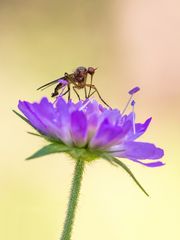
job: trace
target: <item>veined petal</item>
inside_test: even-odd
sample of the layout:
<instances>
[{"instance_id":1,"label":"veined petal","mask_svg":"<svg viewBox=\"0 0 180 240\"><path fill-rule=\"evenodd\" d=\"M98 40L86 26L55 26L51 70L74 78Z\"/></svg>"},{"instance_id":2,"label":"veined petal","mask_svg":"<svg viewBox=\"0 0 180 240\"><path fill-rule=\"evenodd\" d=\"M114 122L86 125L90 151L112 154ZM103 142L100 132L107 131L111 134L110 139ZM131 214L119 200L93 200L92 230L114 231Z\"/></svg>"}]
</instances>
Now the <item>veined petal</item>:
<instances>
[{"instance_id":1,"label":"veined petal","mask_svg":"<svg viewBox=\"0 0 180 240\"><path fill-rule=\"evenodd\" d=\"M128 159L141 164L148 167L159 167L165 165L163 162L159 161L148 162L147 164L147 162L145 163L144 161L131 158Z\"/></svg>"},{"instance_id":2,"label":"veined petal","mask_svg":"<svg viewBox=\"0 0 180 240\"><path fill-rule=\"evenodd\" d=\"M23 112L23 113L28 119L33 126L39 131L46 134L48 133L48 129L47 129L46 125L44 125L40 118L39 119L38 113L34 111L33 106L34 108L34 105L29 103L26 101L19 101L18 107L21 112Z\"/></svg>"},{"instance_id":3,"label":"veined petal","mask_svg":"<svg viewBox=\"0 0 180 240\"><path fill-rule=\"evenodd\" d=\"M97 102L93 100L94 101L92 101L86 106L87 107L83 109L83 111L85 114L87 119L88 125L88 138L91 139L94 135L96 132L99 126L99 119L101 114L102 114L100 110L99 111L99 106Z\"/></svg>"},{"instance_id":4,"label":"veined petal","mask_svg":"<svg viewBox=\"0 0 180 240\"><path fill-rule=\"evenodd\" d=\"M131 140L131 141L136 139L142 135L143 134L144 134L148 127L152 119L153 118L148 118L143 124L139 123L135 124L135 132L136 132L134 135L133 130L131 136L129 136L129 140Z\"/></svg>"},{"instance_id":5,"label":"veined petal","mask_svg":"<svg viewBox=\"0 0 180 240\"><path fill-rule=\"evenodd\" d=\"M139 123L138 122L135 126L137 135L136 137L138 137L144 133L147 129L152 119L152 117L148 118L143 124Z\"/></svg>"},{"instance_id":6,"label":"veined petal","mask_svg":"<svg viewBox=\"0 0 180 240\"><path fill-rule=\"evenodd\" d=\"M123 132L121 127L117 126L114 126L109 123L108 119L105 119L101 124L97 133L91 140L89 146L91 148L97 148L97 147L101 149L109 147L115 143L116 141L120 139L122 132Z\"/></svg>"},{"instance_id":7,"label":"veined petal","mask_svg":"<svg viewBox=\"0 0 180 240\"><path fill-rule=\"evenodd\" d=\"M55 113L53 104L51 102L50 103L46 97L43 97L40 102L40 103L36 105L36 109L34 110L37 110L39 114L40 114L45 117L52 119L54 118Z\"/></svg>"},{"instance_id":8,"label":"veined petal","mask_svg":"<svg viewBox=\"0 0 180 240\"><path fill-rule=\"evenodd\" d=\"M75 111L71 113L71 136L74 144L81 147L85 145L87 140L87 120L85 114L81 111Z\"/></svg>"},{"instance_id":9,"label":"veined petal","mask_svg":"<svg viewBox=\"0 0 180 240\"><path fill-rule=\"evenodd\" d=\"M68 121L68 109L67 109L65 101L61 101L61 108L57 111L59 112L57 113L55 108L54 108L53 104L48 101L47 98L43 98L39 104L35 103L31 105L34 106L34 110L38 115L38 116L41 120L42 123L46 126L48 126L48 135L53 137L58 138L62 141L68 145L71 145L72 143L69 131L69 126L67 129ZM60 121L58 121L59 114L62 114L60 119L62 120ZM58 103L59 105L60 103L60 102ZM66 124L66 125L64 124L65 122ZM62 112L63 110L63 114Z\"/></svg>"},{"instance_id":10,"label":"veined petal","mask_svg":"<svg viewBox=\"0 0 180 240\"><path fill-rule=\"evenodd\" d=\"M54 107L52 103L47 100L49 99L45 98L42 98L41 102L38 104L34 105L34 111L39 114L38 115L44 125L48 126L48 134L57 138L59 138L59 129L56 122L56 116Z\"/></svg>"},{"instance_id":11,"label":"veined petal","mask_svg":"<svg viewBox=\"0 0 180 240\"><path fill-rule=\"evenodd\" d=\"M154 144L142 142L128 142L126 143L125 143L120 146L121 148L121 152L115 152L116 156L132 159L136 159L140 160L147 159L158 159L163 157L164 153L165 152L161 149L156 147ZM123 148L123 152L122 150Z\"/></svg>"},{"instance_id":12,"label":"veined petal","mask_svg":"<svg viewBox=\"0 0 180 240\"><path fill-rule=\"evenodd\" d=\"M61 97L59 97L56 103L55 108L55 116L56 116L55 120L54 120L58 129L58 135L61 140L69 145L73 144L72 143L71 135L70 130L70 113L69 108L71 104L71 102L69 106L67 102Z\"/></svg>"}]
</instances>

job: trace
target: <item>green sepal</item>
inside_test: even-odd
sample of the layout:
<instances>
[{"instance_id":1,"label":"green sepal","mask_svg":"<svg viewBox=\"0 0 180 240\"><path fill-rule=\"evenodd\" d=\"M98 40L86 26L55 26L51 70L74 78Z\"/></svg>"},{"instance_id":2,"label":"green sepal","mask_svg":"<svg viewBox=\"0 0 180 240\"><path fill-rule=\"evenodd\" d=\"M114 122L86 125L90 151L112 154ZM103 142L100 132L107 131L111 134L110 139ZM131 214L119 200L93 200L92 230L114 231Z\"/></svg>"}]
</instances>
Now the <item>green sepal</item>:
<instances>
[{"instance_id":1,"label":"green sepal","mask_svg":"<svg viewBox=\"0 0 180 240\"><path fill-rule=\"evenodd\" d=\"M30 125L32 128L35 129L38 133L40 133L41 135L39 135L39 136L43 137L43 134L38 131L30 122L30 121L26 118L24 116L17 112L18 111L12 110L17 116L20 117L22 120L25 121L27 124ZM35 135L36 134L30 133L29 131L28 133ZM42 136L41 135L42 135Z\"/></svg>"},{"instance_id":2,"label":"green sepal","mask_svg":"<svg viewBox=\"0 0 180 240\"><path fill-rule=\"evenodd\" d=\"M69 154L72 158L76 160L80 159L87 162L90 162L100 157L100 153L97 151L90 151L89 149L81 148L77 148L72 146L68 146L60 142L50 142L52 143L42 148L26 159L27 160L29 160L45 156L50 154L63 152ZM36 134L32 134L40 137L42 136L37 134Z\"/></svg>"},{"instance_id":3,"label":"green sepal","mask_svg":"<svg viewBox=\"0 0 180 240\"><path fill-rule=\"evenodd\" d=\"M27 158L26 159L26 160L30 160L36 158L48 155L53 153L68 152L69 152L70 148L69 150L69 147L63 144L59 143L52 143L42 148L29 157Z\"/></svg>"},{"instance_id":4,"label":"green sepal","mask_svg":"<svg viewBox=\"0 0 180 240\"><path fill-rule=\"evenodd\" d=\"M142 186L139 182L135 177L133 173L131 171L123 162L118 159L107 154L102 154L102 158L104 158L104 159L109 161L112 165L113 162L116 166L121 166L131 177L139 187L145 194L145 195L149 197L149 195Z\"/></svg>"},{"instance_id":5,"label":"green sepal","mask_svg":"<svg viewBox=\"0 0 180 240\"><path fill-rule=\"evenodd\" d=\"M100 158L100 152L93 150L91 151L90 149L84 148L71 147L70 152L69 150L69 154L70 154L72 158L77 159L81 159L85 161L90 162L98 158Z\"/></svg>"},{"instance_id":6,"label":"green sepal","mask_svg":"<svg viewBox=\"0 0 180 240\"><path fill-rule=\"evenodd\" d=\"M14 110L12 110L15 114L27 123L34 128L29 121L29 120L16 111Z\"/></svg>"},{"instance_id":7,"label":"green sepal","mask_svg":"<svg viewBox=\"0 0 180 240\"><path fill-rule=\"evenodd\" d=\"M44 137L44 135L41 135L36 133L30 132L28 131L27 133L31 135L40 137Z\"/></svg>"}]
</instances>

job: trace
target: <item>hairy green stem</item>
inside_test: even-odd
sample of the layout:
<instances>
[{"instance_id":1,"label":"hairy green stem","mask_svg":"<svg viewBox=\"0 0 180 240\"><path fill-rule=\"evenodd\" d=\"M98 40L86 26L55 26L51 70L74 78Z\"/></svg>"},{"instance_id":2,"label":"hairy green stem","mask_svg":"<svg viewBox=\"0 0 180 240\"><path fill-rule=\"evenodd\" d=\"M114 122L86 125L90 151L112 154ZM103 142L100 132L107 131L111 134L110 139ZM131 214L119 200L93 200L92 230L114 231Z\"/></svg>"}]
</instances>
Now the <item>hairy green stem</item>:
<instances>
[{"instance_id":1,"label":"hairy green stem","mask_svg":"<svg viewBox=\"0 0 180 240\"><path fill-rule=\"evenodd\" d=\"M83 178L83 174L85 163L83 160L79 159L76 164L76 165L72 182L71 190L70 195L66 217L62 234L60 240L70 240L73 226L74 219L75 217L75 213L78 201L80 191L82 176Z\"/></svg>"}]
</instances>

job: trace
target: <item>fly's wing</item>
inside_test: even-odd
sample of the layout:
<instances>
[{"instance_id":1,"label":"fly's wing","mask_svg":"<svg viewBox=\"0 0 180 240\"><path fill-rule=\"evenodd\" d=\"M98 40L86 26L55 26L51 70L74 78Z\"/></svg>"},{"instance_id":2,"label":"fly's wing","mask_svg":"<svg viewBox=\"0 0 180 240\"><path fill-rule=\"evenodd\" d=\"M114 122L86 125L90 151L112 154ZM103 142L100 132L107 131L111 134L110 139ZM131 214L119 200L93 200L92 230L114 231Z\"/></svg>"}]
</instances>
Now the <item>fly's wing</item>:
<instances>
[{"instance_id":1,"label":"fly's wing","mask_svg":"<svg viewBox=\"0 0 180 240\"><path fill-rule=\"evenodd\" d=\"M38 88L37 90L43 90L57 83L59 83L57 82L61 79L65 79L63 77L61 78L59 78L44 85Z\"/></svg>"},{"instance_id":2,"label":"fly's wing","mask_svg":"<svg viewBox=\"0 0 180 240\"><path fill-rule=\"evenodd\" d=\"M59 80L64 80L68 81L68 79L71 83L72 81L73 74L68 74L64 76L59 78L44 85L38 88L37 90L43 90L57 83L58 83Z\"/></svg>"},{"instance_id":3,"label":"fly's wing","mask_svg":"<svg viewBox=\"0 0 180 240\"><path fill-rule=\"evenodd\" d=\"M70 74L70 76L69 74L67 78L67 76L61 77L44 85L38 88L37 90L43 90L57 83L58 83L59 80L68 80L68 77L71 77L72 74Z\"/></svg>"}]
</instances>

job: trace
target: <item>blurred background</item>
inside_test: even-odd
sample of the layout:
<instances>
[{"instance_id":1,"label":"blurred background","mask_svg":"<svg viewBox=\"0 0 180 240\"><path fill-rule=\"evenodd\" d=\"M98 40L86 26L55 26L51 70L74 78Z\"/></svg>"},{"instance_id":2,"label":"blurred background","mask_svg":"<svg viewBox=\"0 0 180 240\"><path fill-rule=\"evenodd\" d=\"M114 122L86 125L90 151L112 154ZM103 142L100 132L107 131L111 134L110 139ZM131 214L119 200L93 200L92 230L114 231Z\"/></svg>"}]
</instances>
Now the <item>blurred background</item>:
<instances>
[{"instance_id":1,"label":"blurred background","mask_svg":"<svg viewBox=\"0 0 180 240\"><path fill-rule=\"evenodd\" d=\"M122 169L116 168L101 160L87 166L85 171L72 239L77 240L103 239L124 240L180 239L180 153L179 149L180 119L180 18L179 10L180 6L179 0L158 0L154 1L130 0L123 1L114 0L70 1L26 0L0 0L0 71L1 91L0 95L1 109L0 210L0 239L7 240L55 240L59 239L64 220L74 166L74 162L62 153L26 162L25 159L39 148L46 144L43 140L27 134L32 129L12 113L12 109L17 109L18 100L38 101L44 95L49 96L54 88L50 88L43 92L36 91L37 87L57 78L66 72L70 73L78 66L89 66L98 67L94 78L94 82L104 98L112 107L122 109L128 98L128 90L137 85L142 89L136 96L136 106L137 120L142 122L150 116L154 117L148 131L140 140L152 142L165 149L164 167L152 169L124 160L151 196L147 198Z\"/></svg>"}]
</instances>

